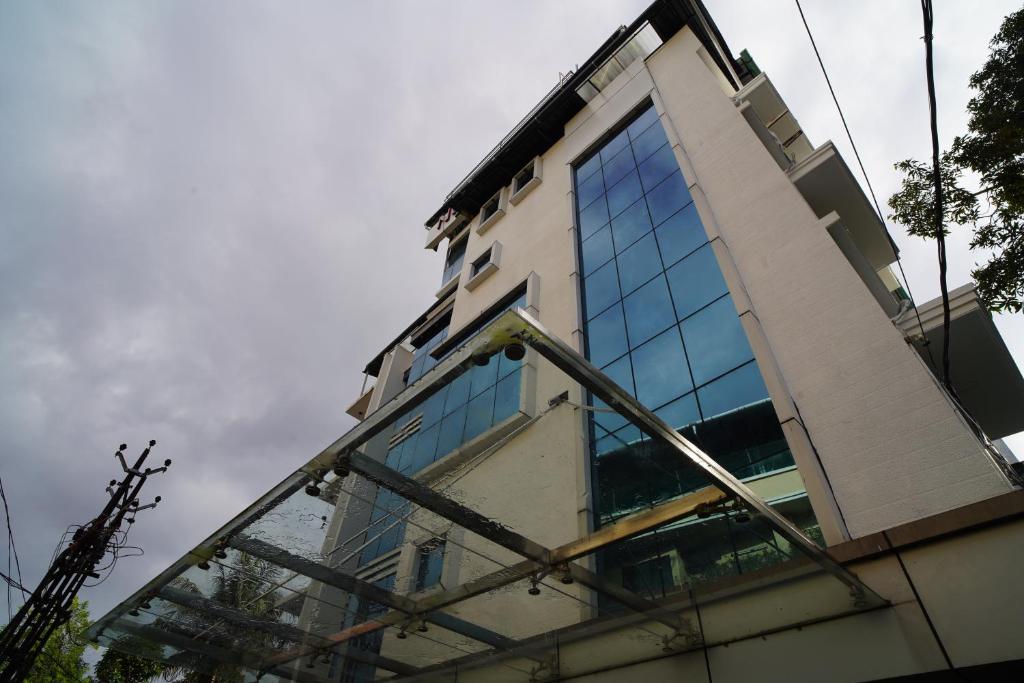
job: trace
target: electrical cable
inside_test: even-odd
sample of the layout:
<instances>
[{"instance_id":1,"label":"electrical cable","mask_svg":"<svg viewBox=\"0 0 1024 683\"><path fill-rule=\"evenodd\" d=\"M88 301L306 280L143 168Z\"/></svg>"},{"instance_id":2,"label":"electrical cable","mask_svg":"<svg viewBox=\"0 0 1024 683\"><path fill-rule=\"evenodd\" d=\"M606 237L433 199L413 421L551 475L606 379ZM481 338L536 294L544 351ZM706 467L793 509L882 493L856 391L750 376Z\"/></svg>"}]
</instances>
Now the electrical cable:
<instances>
[{"instance_id":1,"label":"electrical cable","mask_svg":"<svg viewBox=\"0 0 1024 683\"><path fill-rule=\"evenodd\" d=\"M909 281L904 271L898 249L891 235L885 225L885 219L876 195L857 148L837 97L799 0L795 0L797 8L816 57L826 82L854 154L869 191L872 201L895 256L909 298L914 301ZM915 302L914 310L924 345L933 369L938 370L931 352L920 314Z\"/></svg>"},{"instance_id":2,"label":"electrical cable","mask_svg":"<svg viewBox=\"0 0 1024 683\"><path fill-rule=\"evenodd\" d=\"M7 573L11 575L11 558L13 557L19 585L23 582L19 558L14 537L9 507L5 491L3 486L2 477L0 477L0 497L4 508L7 531L8 547L8 560ZM8 622L12 617L12 607L11 600L10 585L8 585L7 596Z\"/></svg>"},{"instance_id":3,"label":"electrical cable","mask_svg":"<svg viewBox=\"0 0 1024 683\"><path fill-rule=\"evenodd\" d=\"M951 316L947 280L947 265L944 220L944 203L940 164L940 151L937 124L937 108L934 78L933 47L933 22L934 14L931 0L921 0L926 54L926 69L933 168L932 172L934 188L934 204L933 208L939 267L939 276L942 302L943 318L942 380L945 387L951 395L957 395L951 383L949 353Z\"/></svg>"}]
</instances>

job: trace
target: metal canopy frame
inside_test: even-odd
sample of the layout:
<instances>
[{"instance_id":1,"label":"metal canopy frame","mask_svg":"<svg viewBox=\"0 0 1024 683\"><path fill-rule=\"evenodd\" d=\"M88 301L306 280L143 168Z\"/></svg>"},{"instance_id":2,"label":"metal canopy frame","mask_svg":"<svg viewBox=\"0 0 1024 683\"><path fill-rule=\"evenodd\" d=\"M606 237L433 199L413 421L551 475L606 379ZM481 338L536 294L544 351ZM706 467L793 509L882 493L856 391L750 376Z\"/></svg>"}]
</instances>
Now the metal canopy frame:
<instances>
[{"instance_id":1,"label":"metal canopy frame","mask_svg":"<svg viewBox=\"0 0 1024 683\"><path fill-rule=\"evenodd\" d=\"M198 653L215 661L228 661L265 673L298 680L323 680L288 664L301 658L332 652L391 671L402 679L435 675L456 661L486 663L489 654L497 660L516 657L545 662L551 649L537 636L517 641L440 610L525 579L536 582L551 574L566 577L632 610L634 622L638 617L667 626L674 634L700 640L679 610L616 585L575 562L593 553L730 501L756 514L812 562L847 586L858 608L878 607L886 602L726 470L520 308L505 312L421 379L371 415L91 627L88 635L96 640L108 629ZM490 519L425 484L402 474L360 451L369 440L485 358L501 352L509 345L526 345L648 435L671 447L680 459L705 474L711 485L629 516L561 546L549 548ZM324 483L332 471L342 478L351 472L521 557L521 562L417 599L383 589L338 568L307 559L243 532L305 485ZM168 584L196 563L209 562L226 548L232 548L328 586L387 608L386 612L331 634L315 634L289 624L257 619L247 613ZM224 650L214 644L127 621L124 615L151 598L161 598L217 620L264 632L297 646L267 655ZM416 622L429 622L492 648L421 669L353 647L347 641L392 626L404 629ZM587 623L600 631L607 630L608 619L594 619L580 624L575 633L587 633Z\"/></svg>"}]
</instances>

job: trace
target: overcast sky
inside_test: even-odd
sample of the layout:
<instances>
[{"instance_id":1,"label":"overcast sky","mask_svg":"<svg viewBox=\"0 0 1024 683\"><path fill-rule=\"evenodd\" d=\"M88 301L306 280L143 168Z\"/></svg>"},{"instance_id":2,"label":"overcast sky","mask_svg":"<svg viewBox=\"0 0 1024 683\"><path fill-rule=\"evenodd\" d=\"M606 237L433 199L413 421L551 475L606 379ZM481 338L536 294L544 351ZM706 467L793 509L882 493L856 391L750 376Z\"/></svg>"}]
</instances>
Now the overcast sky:
<instances>
[{"instance_id":1,"label":"overcast sky","mask_svg":"<svg viewBox=\"0 0 1024 683\"><path fill-rule=\"evenodd\" d=\"M351 426L343 410L359 391L363 364L430 303L441 278L441 255L423 250L423 223L453 186L565 72L586 59L618 25L631 22L648 2L395 2L49 2L7 0L0 7L0 464L26 585L35 586L64 527L90 519L104 502L103 485L117 473L111 453L123 441L134 455L150 437L159 440L156 456L175 460L170 472L147 485L146 497L163 495L161 507L140 516L133 538L147 555L119 562L114 579L84 593L97 618ZM881 201L897 188L893 162L929 153L919 4L913 0L849 3L807 0L803 4ZM776 85L814 144L833 139L855 165L792 0L705 0L734 53L746 47ZM964 128L968 77L986 58L988 41L1017 2L962 3L936 2L936 67L941 137L947 141ZM938 295L934 247L894 229L915 296L922 302ZM950 247L950 287L964 283L978 255L967 253L967 235L954 234ZM995 318L1019 364L1024 358L1024 315ZM1010 441L1023 454L1024 438Z\"/></svg>"}]
</instances>

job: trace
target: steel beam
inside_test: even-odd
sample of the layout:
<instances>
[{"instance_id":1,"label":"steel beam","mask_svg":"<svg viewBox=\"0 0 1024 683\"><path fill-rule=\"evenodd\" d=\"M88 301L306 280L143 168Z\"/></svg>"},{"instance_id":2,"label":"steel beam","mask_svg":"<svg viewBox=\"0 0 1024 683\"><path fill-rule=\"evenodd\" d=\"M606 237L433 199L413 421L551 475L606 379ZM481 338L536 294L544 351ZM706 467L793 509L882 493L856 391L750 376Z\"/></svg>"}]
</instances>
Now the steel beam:
<instances>
[{"instance_id":1,"label":"steel beam","mask_svg":"<svg viewBox=\"0 0 1024 683\"><path fill-rule=\"evenodd\" d=\"M340 464L408 500L458 525L526 558L545 564L549 563L549 551L544 547L477 512L447 497L428 486L408 477L357 451L349 451L339 456Z\"/></svg>"},{"instance_id":2,"label":"steel beam","mask_svg":"<svg viewBox=\"0 0 1024 683\"><path fill-rule=\"evenodd\" d=\"M675 499L657 505L652 509L624 517L590 534L551 550L551 562L556 563L574 560L614 544L653 530L670 523L697 513L701 507L722 501L729 497L719 489L714 487L707 487Z\"/></svg>"},{"instance_id":3,"label":"steel beam","mask_svg":"<svg viewBox=\"0 0 1024 683\"><path fill-rule=\"evenodd\" d=\"M503 649L517 646L516 641L502 635L446 613L435 611L423 613L416 601L381 588L373 584L291 553L258 539L239 534L229 539L228 545L236 549L335 588L337 588L371 602L383 605L411 616L419 617L438 626L480 642Z\"/></svg>"},{"instance_id":4,"label":"steel beam","mask_svg":"<svg viewBox=\"0 0 1024 683\"><path fill-rule=\"evenodd\" d=\"M751 510L761 515L772 528L857 594L872 597L880 603L885 602L847 569L822 550L799 529L774 510L712 458L685 438L555 335L551 333L522 309L514 309L503 314L494 324L517 329L522 340L570 377L581 384L647 434L673 447L681 457L702 471L723 491L739 499Z\"/></svg>"}]
</instances>

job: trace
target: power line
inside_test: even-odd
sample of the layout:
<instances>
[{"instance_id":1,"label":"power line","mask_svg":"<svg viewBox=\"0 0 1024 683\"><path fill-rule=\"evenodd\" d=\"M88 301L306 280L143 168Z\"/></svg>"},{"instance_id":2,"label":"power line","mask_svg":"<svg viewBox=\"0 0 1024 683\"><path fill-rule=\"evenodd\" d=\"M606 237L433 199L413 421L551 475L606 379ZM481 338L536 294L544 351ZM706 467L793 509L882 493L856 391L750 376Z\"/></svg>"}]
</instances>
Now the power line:
<instances>
[{"instance_id":1,"label":"power line","mask_svg":"<svg viewBox=\"0 0 1024 683\"><path fill-rule=\"evenodd\" d=\"M897 245L886 227L884 216L870 180L863 163L842 109L837 97L799 0L795 0L796 5L806 32L826 82L861 172L869 191L875 209L894 253L899 270L908 296L912 303L924 346L933 369L937 370L920 314L913 296L909 281L903 268Z\"/></svg>"},{"instance_id":2,"label":"power line","mask_svg":"<svg viewBox=\"0 0 1024 683\"><path fill-rule=\"evenodd\" d=\"M950 376L949 348L950 344L950 308L946 274L947 268L944 222L943 189L941 180L940 153L937 124L937 109L934 76L933 51L933 10L931 0L921 0L923 18L926 55L926 70L933 167L932 172L934 187L934 215L939 267L939 275L943 315L942 381L945 387L951 394L955 395Z\"/></svg>"},{"instance_id":3,"label":"power line","mask_svg":"<svg viewBox=\"0 0 1024 683\"><path fill-rule=\"evenodd\" d=\"M19 587L23 579L20 566L20 560L17 553L16 545L13 533L11 517L8 503L2 481L2 477L0 477L0 496L4 509L6 522L8 542L8 559L7 574L11 575L11 558L13 557L18 580ZM8 582L7 595L8 620L10 621L12 615L11 611L12 607L11 602L11 586Z\"/></svg>"}]
</instances>

